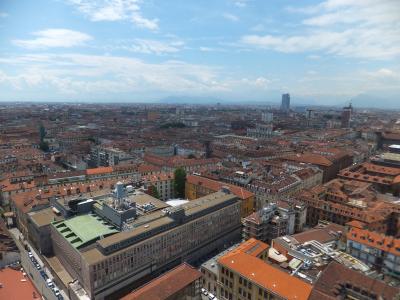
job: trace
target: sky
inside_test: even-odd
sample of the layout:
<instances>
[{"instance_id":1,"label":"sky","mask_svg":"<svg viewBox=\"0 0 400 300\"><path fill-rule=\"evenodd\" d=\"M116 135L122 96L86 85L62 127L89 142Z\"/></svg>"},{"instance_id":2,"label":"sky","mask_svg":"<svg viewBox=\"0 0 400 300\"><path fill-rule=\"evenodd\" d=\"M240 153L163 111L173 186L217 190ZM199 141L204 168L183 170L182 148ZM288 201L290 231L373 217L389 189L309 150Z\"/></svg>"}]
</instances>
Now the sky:
<instances>
[{"instance_id":1,"label":"sky","mask_svg":"<svg viewBox=\"0 0 400 300\"><path fill-rule=\"evenodd\" d=\"M353 99L378 103L383 106L400 106L400 0L172 0L0 0L0 101L76 101L149 102L171 96L204 99L210 98L245 103L253 101L280 101L280 93L289 92L293 103L341 104Z\"/></svg>"}]
</instances>

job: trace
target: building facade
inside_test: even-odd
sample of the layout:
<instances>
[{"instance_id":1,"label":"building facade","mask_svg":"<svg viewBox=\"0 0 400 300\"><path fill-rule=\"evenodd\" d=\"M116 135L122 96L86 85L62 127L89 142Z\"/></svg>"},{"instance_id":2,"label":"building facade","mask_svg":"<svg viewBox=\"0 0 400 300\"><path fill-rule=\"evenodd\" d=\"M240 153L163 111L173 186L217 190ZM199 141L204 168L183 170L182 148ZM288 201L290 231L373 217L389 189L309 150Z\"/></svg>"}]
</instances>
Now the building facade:
<instances>
[{"instance_id":1,"label":"building facade","mask_svg":"<svg viewBox=\"0 0 400 300\"><path fill-rule=\"evenodd\" d=\"M56 255L72 277L78 280L91 299L103 299L107 296L146 276L159 273L181 263L183 261L194 261L232 241L240 239L240 203L235 195L228 193L218 192L190 202L179 207L172 207L137 218L131 225L131 230L119 232L103 238L97 237L95 242L80 244L79 239L82 234L73 231L66 236L63 228L54 223L52 227L52 233L53 247ZM111 232L101 226L107 234Z\"/></svg>"},{"instance_id":2,"label":"building facade","mask_svg":"<svg viewBox=\"0 0 400 300\"><path fill-rule=\"evenodd\" d=\"M289 112L290 108L290 94L288 93L284 94L282 94L281 111L285 112Z\"/></svg>"},{"instance_id":3,"label":"building facade","mask_svg":"<svg viewBox=\"0 0 400 300\"><path fill-rule=\"evenodd\" d=\"M353 256L370 265L384 274L400 279L400 239L396 239L396 238L375 232L366 229L366 224L359 222L351 222L346 225L348 225L347 240L347 252Z\"/></svg>"}]
</instances>

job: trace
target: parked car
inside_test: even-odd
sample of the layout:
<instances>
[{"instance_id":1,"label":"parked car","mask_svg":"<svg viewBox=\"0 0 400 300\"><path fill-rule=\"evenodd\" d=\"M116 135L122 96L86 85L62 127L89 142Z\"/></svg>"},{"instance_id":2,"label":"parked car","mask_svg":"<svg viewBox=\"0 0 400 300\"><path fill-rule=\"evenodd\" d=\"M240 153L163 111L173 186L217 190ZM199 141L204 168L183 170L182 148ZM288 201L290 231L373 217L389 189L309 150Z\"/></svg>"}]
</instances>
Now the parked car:
<instances>
[{"instance_id":1,"label":"parked car","mask_svg":"<svg viewBox=\"0 0 400 300\"><path fill-rule=\"evenodd\" d=\"M46 282L47 286L51 288L55 287L54 286L54 284L51 279L47 279Z\"/></svg>"}]
</instances>

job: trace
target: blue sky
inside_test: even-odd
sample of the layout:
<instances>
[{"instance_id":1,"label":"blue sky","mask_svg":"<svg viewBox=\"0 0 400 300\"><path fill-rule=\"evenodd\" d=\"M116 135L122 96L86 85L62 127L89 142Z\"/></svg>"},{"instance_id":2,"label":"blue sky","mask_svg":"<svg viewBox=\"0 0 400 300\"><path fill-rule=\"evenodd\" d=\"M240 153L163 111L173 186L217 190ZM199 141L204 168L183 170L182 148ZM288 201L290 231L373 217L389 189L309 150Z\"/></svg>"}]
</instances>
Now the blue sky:
<instances>
[{"instance_id":1,"label":"blue sky","mask_svg":"<svg viewBox=\"0 0 400 300\"><path fill-rule=\"evenodd\" d=\"M340 104L359 95L378 95L380 99L392 99L400 95L400 0L321 0L317 1L253 0L73 0L1 0L0 8L0 101L34 101L99 100L144 102L171 96L210 97L242 102L251 101L279 101L279 93L290 92L294 103L299 102L330 104Z\"/></svg>"}]
</instances>

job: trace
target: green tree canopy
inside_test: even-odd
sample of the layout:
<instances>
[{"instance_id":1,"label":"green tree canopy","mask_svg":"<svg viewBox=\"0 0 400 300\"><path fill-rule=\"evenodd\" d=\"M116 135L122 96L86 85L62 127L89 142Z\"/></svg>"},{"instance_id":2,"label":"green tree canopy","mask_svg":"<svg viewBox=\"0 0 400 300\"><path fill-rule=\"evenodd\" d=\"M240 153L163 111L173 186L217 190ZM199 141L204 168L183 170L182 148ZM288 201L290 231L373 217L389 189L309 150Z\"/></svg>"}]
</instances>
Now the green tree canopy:
<instances>
[{"instance_id":1,"label":"green tree canopy","mask_svg":"<svg viewBox=\"0 0 400 300\"><path fill-rule=\"evenodd\" d=\"M148 194L153 197L159 199L161 198L157 188L155 187L157 186L151 185L150 185L148 189Z\"/></svg>"},{"instance_id":2,"label":"green tree canopy","mask_svg":"<svg viewBox=\"0 0 400 300\"><path fill-rule=\"evenodd\" d=\"M180 167L181 168L177 168L174 173L174 186L175 196L179 198L184 198L185 196L185 189L186 177L186 173L184 169Z\"/></svg>"}]
</instances>

